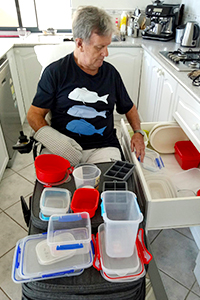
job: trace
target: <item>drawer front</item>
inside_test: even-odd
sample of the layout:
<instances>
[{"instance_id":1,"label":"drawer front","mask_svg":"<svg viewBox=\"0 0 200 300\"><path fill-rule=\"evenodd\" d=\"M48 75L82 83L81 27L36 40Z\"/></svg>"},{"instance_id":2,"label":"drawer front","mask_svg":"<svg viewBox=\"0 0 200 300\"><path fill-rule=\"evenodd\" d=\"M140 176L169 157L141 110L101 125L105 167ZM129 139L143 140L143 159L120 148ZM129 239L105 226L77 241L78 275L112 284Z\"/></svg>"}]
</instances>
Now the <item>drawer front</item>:
<instances>
[{"instance_id":1,"label":"drawer front","mask_svg":"<svg viewBox=\"0 0 200 300\"><path fill-rule=\"evenodd\" d=\"M150 230L166 228L171 228L188 227L193 226L200 225L200 197L192 197L153 199L149 190L145 177L144 170L141 165L138 161L134 153L131 152L130 145L130 136L128 130L129 126L121 119L121 139L122 147L124 151L126 159L130 161L135 164L136 172L138 179L143 190L144 200L146 204L145 213L146 229ZM183 171L178 164L173 154L167 155L161 155L165 165L164 172L169 176ZM141 125L142 129L150 130L156 123L142 123Z\"/></svg>"},{"instance_id":2,"label":"drawer front","mask_svg":"<svg viewBox=\"0 0 200 300\"><path fill-rule=\"evenodd\" d=\"M200 152L200 103L199 103L188 93L180 86L178 88L176 101L176 108L174 113L174 117L193 143Z\"/></svg>"}]
</instances>

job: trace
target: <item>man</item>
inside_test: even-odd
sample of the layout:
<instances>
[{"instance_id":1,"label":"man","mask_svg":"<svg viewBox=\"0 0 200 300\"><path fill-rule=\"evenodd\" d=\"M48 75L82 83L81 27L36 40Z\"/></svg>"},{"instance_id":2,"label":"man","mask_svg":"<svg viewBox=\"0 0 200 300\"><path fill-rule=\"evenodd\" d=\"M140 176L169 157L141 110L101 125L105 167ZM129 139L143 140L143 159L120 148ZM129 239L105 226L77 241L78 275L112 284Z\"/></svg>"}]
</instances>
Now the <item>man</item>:
<instances>
[{"instance_id":1,"label":"man","mask_svg":"<svg viewBox=\"0 0 200 300\"><path fill-rule=\"evenodd\" d=\"M104 58L108 56L108 46L111 42L112 36L114 29L112 18L104 10L91 6L87 6L78 9L73 19L72 28L74 41L76 46L74 52L51 64L45 69L38 85L37 93L29 110L27 116L28 122L35 132L35 137L38 141L42 142L47 149L53 153L60 155L66 158L74 165L80 162L95 163L121 159L120 147L114 127L113 112L115 104L118 113L122 114L126 114L127 119L134 131L139 131L133 135L131 142L131 150L136 151L136 155L143 161L145 147L138 114L135 106L129 97L119 74L111 64L104 62ZM44 117L51 111L52 117L50 127Z\"/></svg>"}]
</instances>

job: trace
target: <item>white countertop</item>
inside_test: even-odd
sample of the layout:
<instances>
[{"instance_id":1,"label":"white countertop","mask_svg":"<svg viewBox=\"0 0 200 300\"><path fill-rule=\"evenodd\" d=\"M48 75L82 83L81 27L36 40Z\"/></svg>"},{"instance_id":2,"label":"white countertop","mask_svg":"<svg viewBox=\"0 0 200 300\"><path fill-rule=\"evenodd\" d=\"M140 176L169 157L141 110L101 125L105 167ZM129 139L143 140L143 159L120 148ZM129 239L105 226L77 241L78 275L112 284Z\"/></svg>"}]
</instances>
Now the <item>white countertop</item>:
<instances>
[{"instance_id":1,"label":"white countertop","mask_svg":"<svg viewBox=\"0 0 200 300\"><path fill-rule=\"evenodd\" d=\"M159 63L162 66L187 90L199 103L200 101L200 87L194 87L192 84L192 80L187 76L188 72L178 72L160 56L159 51L172 51L182 47L178 44L173 41L166 42L151 40L144 39L140 37L141 38L133 38L127 37L126 41L114 42L111 43L110 47L141 47L145 50L149 52ZM58 34L55 36L45 36L41 34L31 33L26 39L16 38L0 38L0 59L10 49L14 46L22 47L38 45L43 44L58 44L63 43L63 38L70 38L72 34ZM187 50L187 48L182 48L183 52ZM195 48L195 50L199 50L199 48Z\"/></svg>"}]
</instances>

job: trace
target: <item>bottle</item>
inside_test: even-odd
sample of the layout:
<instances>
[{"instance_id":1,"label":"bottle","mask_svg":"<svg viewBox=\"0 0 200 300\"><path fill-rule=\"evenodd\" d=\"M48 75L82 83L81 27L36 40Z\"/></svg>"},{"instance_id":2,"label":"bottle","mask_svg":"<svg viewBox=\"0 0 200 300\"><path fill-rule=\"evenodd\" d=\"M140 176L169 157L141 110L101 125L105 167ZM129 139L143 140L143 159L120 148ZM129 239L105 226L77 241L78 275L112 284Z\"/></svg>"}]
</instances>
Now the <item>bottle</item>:
<instances>
[{"instance_id":1,"label":"bottle","mask_svg":"<svg viewBox=\"0 0 200 300\"><path fill-rule=\"evenodd\" d=\"M127 15L125 11L123 11L121 15L120 28L120 33L125 35L126 33L127 19Z\"/></svg>"}]
</instances>

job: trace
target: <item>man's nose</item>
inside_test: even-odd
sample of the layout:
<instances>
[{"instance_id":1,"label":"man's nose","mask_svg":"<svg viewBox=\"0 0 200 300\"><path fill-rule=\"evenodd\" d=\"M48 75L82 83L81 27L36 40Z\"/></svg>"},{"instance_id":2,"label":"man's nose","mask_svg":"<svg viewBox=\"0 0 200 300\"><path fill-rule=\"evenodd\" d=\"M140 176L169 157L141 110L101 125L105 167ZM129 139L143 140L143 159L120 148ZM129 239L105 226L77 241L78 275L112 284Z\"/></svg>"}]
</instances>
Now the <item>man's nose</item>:
<instances>
[{"instance_id":1,"label":"man's nose","mask_svg":"<svg viewBox=\"0 0 200 300\"><path fill-rule=\"evenodd\" d=\"M107 57L109 53L108 54L108 49L109 48L105 47L102 52L102 56L105 57Z\"/></svg>"}]
</instances>

